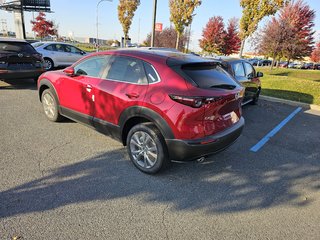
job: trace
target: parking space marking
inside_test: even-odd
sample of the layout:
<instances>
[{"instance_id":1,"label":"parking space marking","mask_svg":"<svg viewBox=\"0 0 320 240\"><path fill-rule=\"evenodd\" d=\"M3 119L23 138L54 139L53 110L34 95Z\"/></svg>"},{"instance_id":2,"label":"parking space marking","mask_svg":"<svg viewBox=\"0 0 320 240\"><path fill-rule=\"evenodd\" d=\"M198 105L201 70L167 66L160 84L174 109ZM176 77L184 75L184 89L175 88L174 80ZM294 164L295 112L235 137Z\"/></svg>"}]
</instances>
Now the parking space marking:
<instances>
[{"instance_id":1,"label":"parking space marking","mask_svg":"<svg viewBox=\"0 0 320 240\"><path fill-rule=\"evenodd\" d=\"M294 111L286 118L272 130L264 137L255 145L250 149L250 151L255 152L259 151L270 139L272 137L278 132L280 131L282 127L286 125L294 116L302 110L301 106Z\"/></svg>"}]
</instances>

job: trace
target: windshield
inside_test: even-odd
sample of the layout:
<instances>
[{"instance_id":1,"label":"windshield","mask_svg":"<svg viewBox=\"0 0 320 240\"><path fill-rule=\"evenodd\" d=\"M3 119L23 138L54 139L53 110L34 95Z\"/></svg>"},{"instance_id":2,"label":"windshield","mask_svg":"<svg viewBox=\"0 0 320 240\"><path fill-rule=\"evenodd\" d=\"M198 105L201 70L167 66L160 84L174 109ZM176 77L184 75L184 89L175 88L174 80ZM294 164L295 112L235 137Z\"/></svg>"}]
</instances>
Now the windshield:
<instances>
[{"instance_id":1,"label":"windshield","mask_svg":"<svg viewBox=\"0 0 320 240\"><path fill-rule=\"evenodd\" d=\"M35 48L39 47L45 44L41 42L37 42L35 43L30 44Z\"/></svg>"}]
</instances>

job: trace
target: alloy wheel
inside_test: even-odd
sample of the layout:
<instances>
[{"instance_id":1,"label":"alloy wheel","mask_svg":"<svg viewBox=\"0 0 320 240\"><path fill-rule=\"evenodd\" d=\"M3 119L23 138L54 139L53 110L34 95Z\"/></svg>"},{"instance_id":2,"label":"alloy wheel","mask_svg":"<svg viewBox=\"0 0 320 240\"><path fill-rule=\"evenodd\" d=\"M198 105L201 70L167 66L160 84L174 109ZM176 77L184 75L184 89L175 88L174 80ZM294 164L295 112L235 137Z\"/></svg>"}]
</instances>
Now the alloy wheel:
<instances>
[{"instance_id":1,"label":"alloy wheel","mask_svg":"<svg viewBox=\"0 0 320 240\"><path fill-rule=\"evenodd\" d=\"M54 117L56 108L55 103L53 98L49 93L45 93L42 100L43 106L45 113L49 119L53 119Z\"/></svg>"},{"instance_id":2,"label":"alloy wheel","mask_svg":"<svg viewBox=\"0 0 320 240\"><path fill-rule=\"evenodd\" d=\"M151 168L156 164L158 156L158 152L157 147L155 142L149 134L143 131L137 131L131 136L130 143L130 152L132 156L134 161L140 166L147 169Z\"/></svg>"}]
</instances>

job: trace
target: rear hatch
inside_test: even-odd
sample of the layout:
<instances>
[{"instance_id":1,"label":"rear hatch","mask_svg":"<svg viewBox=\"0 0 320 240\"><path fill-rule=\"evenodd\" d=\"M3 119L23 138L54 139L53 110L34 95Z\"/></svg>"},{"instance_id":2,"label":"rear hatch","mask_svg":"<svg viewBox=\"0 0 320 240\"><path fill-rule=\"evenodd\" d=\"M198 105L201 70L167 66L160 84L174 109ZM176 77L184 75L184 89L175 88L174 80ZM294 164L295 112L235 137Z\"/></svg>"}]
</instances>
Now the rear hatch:
<instances>
[{"instance_id":1,"label":"rear hatch","mask_svg":"<svg viewBox=\"0 0 320 240\"><path fill-rule=\"evenodd\" d=\"M231 75L224 70L219 62L211 61L209 62L201 62L185 63L178 67L176 66L173 68L180 73L179 74L183 76L187 82L190 96L202 99L204 111L203 121L204 127L204 135L207 136L213 135L226 129L237 123L241 117L241 104L244 92L244 88L239 83L235 81Z\"/></svg>"},{"instance_id":2,"label":"rear hatch","mask_svg":"<svg viewBox=\"0 0 320 240\"><path fill-rule=\"evenodd\" d=\"M35 69L42 68L42 57L29 43L25 42L4 41L0 41L0 69L5 70L31 70Z\"/></svg>"}]
</instances>

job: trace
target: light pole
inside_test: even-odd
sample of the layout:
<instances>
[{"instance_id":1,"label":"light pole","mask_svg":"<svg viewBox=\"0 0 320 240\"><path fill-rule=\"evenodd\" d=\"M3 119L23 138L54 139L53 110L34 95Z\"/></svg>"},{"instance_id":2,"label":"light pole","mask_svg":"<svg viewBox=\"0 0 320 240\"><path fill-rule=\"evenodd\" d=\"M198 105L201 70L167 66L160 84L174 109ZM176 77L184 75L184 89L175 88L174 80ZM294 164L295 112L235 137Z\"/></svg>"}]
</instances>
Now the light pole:
<instances>
[{"instance_id":1,"label":"light pole","mask_svg":"<svg viewBox=\"0 0 320 240\"><path fill-rule=\"evenodd\" d=\"M112 0L101 0L97 3L96 12L96 32L97 30L96 35L96 49L97 53L99 50L99 39L98 41L99 37L99 33L98 30L99 32L98 23L99 25L98 20L98 8L101 2L102 3L103 1L107 1L112 2Z\"/></svg>"},{"instance_id":2,"label":"light pole","mask_svg":"<svg viewBox=\"0 0 320 240\"><path fill-rule=\"evenodd\" d=\"M157 0L154 0L153 5L153 13L152 28L151 43L151 47L154 47L155 35L155 28L156 20L157 4Z\"/></svg>"}]
</instances>

